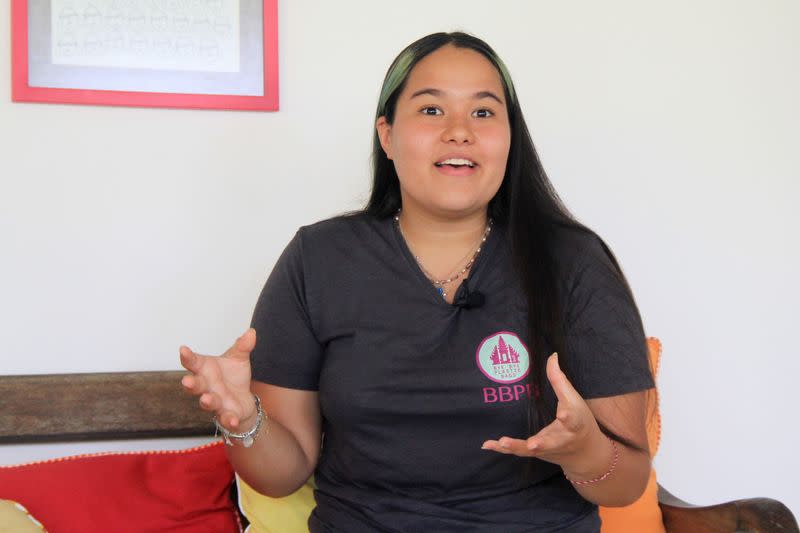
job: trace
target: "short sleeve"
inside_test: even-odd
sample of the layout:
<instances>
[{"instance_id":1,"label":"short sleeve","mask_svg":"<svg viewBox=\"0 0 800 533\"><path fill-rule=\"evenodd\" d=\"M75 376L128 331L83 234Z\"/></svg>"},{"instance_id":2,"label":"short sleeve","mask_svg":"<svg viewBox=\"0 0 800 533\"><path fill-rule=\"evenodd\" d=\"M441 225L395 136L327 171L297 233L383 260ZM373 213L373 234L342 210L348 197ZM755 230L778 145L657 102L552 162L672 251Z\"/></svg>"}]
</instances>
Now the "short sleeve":
<instances>
[{"instance_id":1,"label":"short sleeve","mask_svg":"<svg viewBox=\"0 0 800 533\"><path fill-rule=\"evenodd\" d=\"M570 378L577 391L586 399L611 396L644 390L655 387L648 360L646 340L639 314L627 285L598 238L592 234L580 238L580 244L568 246L571 256L567 262L570 274L566 281L565 316L565 334L569 360Z\"/></svg>"},{"instance_id":2,"label":"short sleeve","mask_svg":"<svg viewBox=\"0 0 800 533\"><path fill-rule=\"evenodd\" d=\"M305 271L303 259L302 228L286 247L268 278L256 304L251 323L257 334L256 347L251 353L252 378L257 381L294 389L317 390L323 349L314 334L309 315L306 298Z\"/></svg>"}]
</instances>

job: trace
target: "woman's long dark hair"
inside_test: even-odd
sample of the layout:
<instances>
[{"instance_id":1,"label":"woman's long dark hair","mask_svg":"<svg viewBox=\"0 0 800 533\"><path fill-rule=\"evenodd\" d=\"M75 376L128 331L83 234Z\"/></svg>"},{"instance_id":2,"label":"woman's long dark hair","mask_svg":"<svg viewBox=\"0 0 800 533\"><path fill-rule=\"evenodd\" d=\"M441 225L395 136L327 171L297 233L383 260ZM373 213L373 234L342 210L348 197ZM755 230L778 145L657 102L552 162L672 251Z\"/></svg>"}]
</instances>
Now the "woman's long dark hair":
<instances>
[{"instance_id":1,"label":"woman's long dark hair","mask_svg":"<svg viewBox=\"0 0 800 533\"><path fill-rule=\"evenodd\" d=\"M389 124L393 123L397 100L413 67L423 58L445 45L474 50L484 56L496 67L503 83L511 133L511 142L505 174L500 188L488 205L488 214L498 223L506 225L515 269L519 276L527 299L529 312L528 335L531 361L529 378L533 391L544 391L546 354L552 349L558 352L561 369L571 378L570 356L562 325L564 316L557 288L559 272L554 250L556 231L566 228L589 233L598 238L629 293L630 289L615 257L602 239L572 216L555 191L540 161L527 128L514 87L506 67L489 45L474 36L460 32L432 34L415 41L400 53L390 67L385 78L376 113L376 119L384 115ZM370 198L363 212L378 218L392 217L401 206L400 185L394 166L382 148L376 131L373 141L373 184ZM541 428L555 418L555 405L548 405L545 394L531 394L528 412L529 429ZM614 434L600 423L601 431L635 449L646 449Z\"/></svg>"}]
</instances>

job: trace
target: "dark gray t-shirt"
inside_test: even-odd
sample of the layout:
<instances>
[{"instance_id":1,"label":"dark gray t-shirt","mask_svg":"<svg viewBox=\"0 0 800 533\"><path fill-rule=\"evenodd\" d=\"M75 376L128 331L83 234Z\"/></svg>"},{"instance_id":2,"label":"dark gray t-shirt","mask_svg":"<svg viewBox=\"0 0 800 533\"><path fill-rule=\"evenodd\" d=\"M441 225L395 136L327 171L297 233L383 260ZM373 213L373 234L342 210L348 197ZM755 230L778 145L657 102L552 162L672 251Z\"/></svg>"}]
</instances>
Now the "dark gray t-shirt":
<instances>
[{"instance_id":1,"label":"dark gray t-shirt","mask_svg":"<svg viewBox=\"0 0 800 533\"><path fill-rule=\"evenodd\" d=\"M315 476L317 506L308 522L312 532L464 532L599 531L597 507L580 497L556 465L535 460L533 482L522 482L524 459L481 449L482 442L505 435L527 439L528 370L527 305L511 263L505 228L496 223L472 269L467 283L456 294L456 301L464 301L466 291L483 293L486 301L479 307L466 308L446 303L419 268L393 221L360 215L327 220L300 229L277 262L259 298L252 321L259 338L251 357L254 380L290 388L318 391L325 439ZM603 397L652 388L644 335L636 310L596 237L567 231L558 247L564 270L563 288L566 332L575 373L571 381L584 398Z\"/></svg>"}]
</instances>

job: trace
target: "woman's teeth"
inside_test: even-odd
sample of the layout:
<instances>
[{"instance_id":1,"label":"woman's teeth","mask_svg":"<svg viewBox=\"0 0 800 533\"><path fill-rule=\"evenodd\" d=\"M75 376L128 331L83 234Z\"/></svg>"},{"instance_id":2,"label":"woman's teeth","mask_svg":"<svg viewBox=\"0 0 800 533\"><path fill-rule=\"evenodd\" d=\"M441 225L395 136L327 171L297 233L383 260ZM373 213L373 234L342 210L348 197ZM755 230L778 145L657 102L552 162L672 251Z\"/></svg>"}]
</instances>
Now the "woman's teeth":
<instances>
[{"instance_id":1,"label":"woman's teeth","mask_svg":"<svg viewBox=\"0 0 800 533\"><path fill-rule=\"evenodd\" d=\"M475 165L475 163L469 160L465 159L451 158L434 164L439 167L446 165L457 167L464 166L468 166L472 169Z\"/></svg>"}]
</instances>

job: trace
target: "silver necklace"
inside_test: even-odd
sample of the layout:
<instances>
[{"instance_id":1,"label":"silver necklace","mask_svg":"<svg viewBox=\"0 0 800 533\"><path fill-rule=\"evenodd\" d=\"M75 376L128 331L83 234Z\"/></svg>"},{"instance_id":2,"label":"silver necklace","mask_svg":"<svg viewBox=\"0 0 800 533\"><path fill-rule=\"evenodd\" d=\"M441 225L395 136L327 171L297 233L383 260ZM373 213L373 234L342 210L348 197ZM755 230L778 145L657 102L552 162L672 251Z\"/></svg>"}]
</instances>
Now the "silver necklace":
<instances>
[{"instance_id":1,"label":"silver necklace","mask_svg":"<svg viewBox=\"0 0 800 533\"><path fill-rule=\"evenodd\" d=\"M414 256L415 261L421 270L438 291L442 298L446 298L447 294L446 286L457 280L462 276L472 267L491 231L493 220L488 218L486 228L480 241L470 258L464 266L449 277L445 279L437 279L426 270L418 256ZM394 218L403 239L405 240L399 218L400 212L399 209Z\"/></svg>"}]
</instances>

